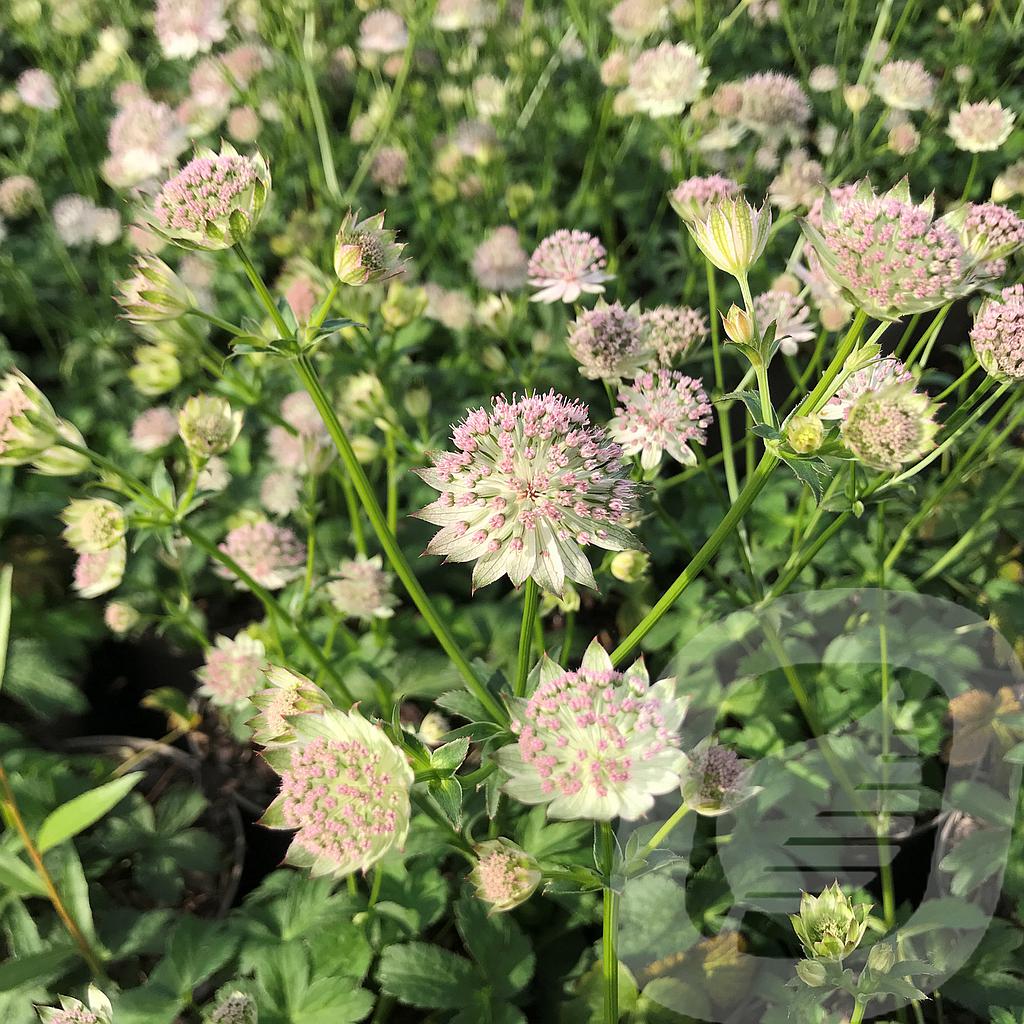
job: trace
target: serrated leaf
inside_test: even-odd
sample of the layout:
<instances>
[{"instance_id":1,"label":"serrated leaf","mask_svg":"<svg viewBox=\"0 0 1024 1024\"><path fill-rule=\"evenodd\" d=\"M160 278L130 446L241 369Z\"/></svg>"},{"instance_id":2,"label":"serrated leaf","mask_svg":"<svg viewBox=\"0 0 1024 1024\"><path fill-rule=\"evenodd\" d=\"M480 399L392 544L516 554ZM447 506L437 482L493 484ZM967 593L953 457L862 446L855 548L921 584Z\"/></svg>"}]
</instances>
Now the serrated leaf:
<instances>
[{"instance_id":1,"label":"serrated leaf","mask_svg":"<svg viewBox=\"0 0 1024 1024\"><path fill-rule=\"evenodd\" d=\"M456 921L459 932L467 949L486 977L494 994L501 999L510 999L528 985L533 973L535 960L529 940L509 914L489 914L483 902L465 892L456 905Z\"/></svg>"},{"instance_id":2,"label":"serrated leaf","mask_svg":"<svg viewBox=\"0 0 1024 1024\"><path fill-rule=\"evenodd\" d=\"M424 943L417 942L390 946L383 951L377 977L383 991L403 1003L425 1009L458 1009L471 1005L479 980L469 961L446 950Z\"/></svg>"},{"instance_id":3,"label":"serrated leaf","mask_svg":"<svg viewBox=\"0 0 1024 1024\"><path fill-rule=\"evenodd\" d=\"M435 699L435 705L470 722L488 721L490 717L478 700L467 690L450 690L443 693Z\"/></svg>"},{"instance_id":4,"label":"serrated leaf","mask_svg":"<svg viewBox=\"0 0 1024 1024\"><path fill-rule=\"evenodd\" d=\"M463 795L462 786L456 777L432 781L428 785L428 791L435 801L442 812L455 828L461 828L462 820L462 807Z\"/></svg>"},{"instance_id":5,"label":"serrated leaf","mask_svg":"<svg viewBox=\"0 0 1024 1024\"><path fill-rule=\"evenodd\" d=\"M42 853L77 835L92 825L116 806L144 777L144 772L134 772L105 784L70 800L49 814L43 823L37 837L37 848Z\"/></svg>"},{"instance_id":6,"label":"serrated leaf","mask_svg":"<svg viewBox=\"0 0 1024 1024\"><path fill-rule=\"evenodd\" d=\"M455 771L463 762L468 752L470 741L468 737L464 737L445 744L435 749L431 754L431 767L439 771Z\"/></svg>"},{"instance_id":7,"label":"serrated leaf","mask_svg":"<svg viewBox=\"0 0 1024 1024\"><path fill-rule=\"evenodd\" d=\"M827 465L819 459L807 459L785 458L784 462L797 478L810 489L816 500L820 501L827 485L832 478Z\"/></svg>"}]
</instances>

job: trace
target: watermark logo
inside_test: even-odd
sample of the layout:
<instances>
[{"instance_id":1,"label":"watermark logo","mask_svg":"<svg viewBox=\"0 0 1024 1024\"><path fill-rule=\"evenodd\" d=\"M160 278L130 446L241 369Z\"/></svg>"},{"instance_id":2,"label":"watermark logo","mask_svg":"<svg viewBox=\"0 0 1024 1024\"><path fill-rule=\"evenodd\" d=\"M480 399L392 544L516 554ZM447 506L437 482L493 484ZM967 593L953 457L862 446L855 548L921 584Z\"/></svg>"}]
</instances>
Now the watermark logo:
<instances>
[{"instance_id":1,"label":"watermark logo","mask_svg":"<svg viewBox=\"0 0 1024 1024\"><path fill-rule=\"evenodd\" d=\"M862 971L870 944L887 942L906 981L893 980L871 1003L872 1015L894 1011L919 992L932 992L964 965L982 938L999 895L1020 781L1020 770L1002 757L1013 738L1005 723L1021 711L1024 671L1008 642L982 618L949 602L910 593L862 589L803 593L733 614L685 643L675 659L680 686L694 697L684 730L687 750L707 743L717 727L729 745L758 755L743 782L745 795L728 814L675 816L678 799L670 794L643 823L623 823L618 836L623 855L619 949L643 1000L701 1020L759 1022L809 999L828 1005L829 994L796 982L796 941L788 916L799 912L801 892L819 893L833 882L872 894L873 920L881 923L842 966ZM836 1011L851 1004L837 995Z\"/></svg>"}]
</instances>

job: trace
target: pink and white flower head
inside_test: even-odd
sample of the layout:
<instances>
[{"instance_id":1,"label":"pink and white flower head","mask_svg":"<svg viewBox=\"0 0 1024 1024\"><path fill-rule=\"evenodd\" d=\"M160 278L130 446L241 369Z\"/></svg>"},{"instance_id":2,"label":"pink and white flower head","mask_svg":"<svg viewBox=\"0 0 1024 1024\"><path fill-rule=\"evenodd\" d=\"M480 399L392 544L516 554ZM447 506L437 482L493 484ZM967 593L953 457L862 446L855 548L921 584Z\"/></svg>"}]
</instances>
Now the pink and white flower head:
<instances>
[{"instance_id":1,"label":"pink and white flower head","mask_svg":"<svg viewBox=\"0 0 1024 1024\"><path fill-rule=\"evenodd\" d=\"M220 706L239 705L265 685L265 673L267 666L265 647L261 641L243 632L232 638L222 635L217 637L214 645L207 650L203 667L196 673L202 684L200 692Z\"/></svg>"},{"instance_id":2,"label":"pink and white flower head","mask_svg":"<svg viewBox=\"0 0 1024 1024\"><path fill-rule=\"evenodd\" d=\"M361 52L386 55L403 51L408 43L408 30L402 17L392 10L380 9L369 13L364 17L360 25L358 47Z\"/></svg>"},{"instance_id":3,"label":"pink and white flower head","mask_svg":"<svg viewBox=\"0 0 1024 1024\"><path fill-rule=\"evenodd\" d=\"M35 179L27 175L12 175L0 181L0 214L12 220L21 219L39 207L41 200L41 191Z\"/></svg>"},{"instance_id":4,"label":"pink and white flower head","mask_svg":"<svg viewBox=\"0 0 1024 1024\"><path fill-rule=\"evenodd\" d=\"M196 157L162 186L153 204L153 229L167 240L187 249L219 250L228 248L247 237L258 221L270 193L270 172L262 155L242 156L229 143L222 143L219 155L210 150L199 150Z\"/></svg>"},{"instance_id":5,"label":"pink and white flower head","mask_svg":"<svg viewBox=\"0 0 1024 1024\"><path fill-rule=\"evenodd\" d=\"M216 56L209 56L198 62L189 77L190 97L195 106L208 112L217 123L230 106L235 90L222 59Z\"/></svg>"},{"instance_id":6,"label":"pink and white flower head","mask_svg":"<svg viewBox=\"0 0 1024 1024\"><path fill-rule=\"evenodd\" d=\"M821 163L810 158L805 150L795 149L786 155L779 172L769 185L769 197L772 203L781 210L788 211L809 208L821 194L824 172Z\"/></svg>"},{"instance_id":7,"label":"pink and white flower head","mask_svg":"<svg viewBox=\"0 0 1024 1024\"><path fill-rule=\"evenodd\" d=\"M1024 379L1024 286L1016 285L1002 290L1000 300L986 300L980 308L971 332L971 340L974 351L983 368L992 376L1001 381L1016 381Z\"/></svg>"},{"instance_id":8,"label":"pink and white flower head","mask_svg":"<svg viewBox=\"0 0 1024 1024\"><path fill-rule=\"evenodd\" d=\"M712 407L700 381L672 370L660 369L639 376L618 391L616 414L609 424L609 431L613 439L622 445L625 455L640 455L642 468L649 473L658 468L665 450L682 465L693 466L698 461L690 443L703 445L706 441L706 430L712 420Z\"/></svg>"},{"instance_id":9,"label":"pink and white flower head","mask_svg":"<svg viewBox=\"0 0 1024 1024\"><path fill-rule=\"evenodd\" d=\"M712 205L720 200L736 196L740 191L740 186L731 179L719 174L703 177L691 177L679 183L668 195L670 204L682 220L689 222L704 220L707 216Z\"/></svg>"},{"instance_id":10,"label":"pink and white flower head","mask_svg":"<svg viewBox=\"0 0 1024 1024\"><path fill-rule=\"evenodd\" d=\"M268 433L268 447L272 457L279 467L298 473L322 473L334 458L334 449L325 426L312 400L305 391L296 391L283 398L280 409L282 419L294 429L290 430L283 426L274 426Z\"/></svg>"},{"instance_id":11,"label":"pink and white flower head","mask_svg":"<svg viewBox=\"0 0 1024 1024\"><path fill-rule=\"evenodd\" d=\"M59 997L60 1007L36 1007L41 1024L112 1024L112 1007L108 998L95 986L90 985L87 994L88 1006L77 999L64 996Z\"/></svg>"},{"instance_id":12,"label":"pink and white flower head","mask_svg":"<svg viewBox=\"0 0 1024 1024\"><path fill-rule=\"evenodd\" d=\"M954 231L948 225L933 219L934 203L932 196L920 204L912 203L906 178L883 195L876 195L867 179L859 183L853 195L838 202L829 195L824 199L820 232L805 221L803 227L826 273L854 305L877 319L898 319L902 316L928 311L969 292L975 284L970 272L970 260Z\"/></svg>"},{"instance_id":13,"label":"pink and white flower head","mask_svg":"<svg viewBox=\"0 0 1024 1024\"><path fill-rule=\"evenodd\" d=\"M305 559L304 547L292 531L284 527L275 525L267 521L258 521L233 528L219 546L220 550L234 560L250 576L259 584L269 590L279 590L301 575ZM235 580L238 589L245 589L246 584L236 578L232 571L219 565L216 571L222 578Z\"/></svg>"},{"instance_id":14,"label":"pink and white flower head","mask_svg":"<svg viewBox=\"0 0 1024 1024\"><path fill-rule=\"evenodd\" d=\"M934 77L930 75L920 61L897 60L884 64L878 71L875 78L874 90L886 105L895 110L908 111L923 111L930 108L934 99L936 84Z\"/></svg>"},{"instance_id":15,"label":"pink and white flower head","mask_svg":"<svg viewBox=\"0 0 1024 1024\"><path fill-rule=\"evenodd\" d=\"M754 309L758 327L763 332L773 321L776 326L775 339L781 352L787 356L795 355L800 344L813 340L817 334L810 320L810 309L797 295L785 290L774 289L757 296L754 300Z\"/></svg>"},{"instance_id":16,"label":"pink and white flower head","mask_svg":"<svg viewBox=\"0 0 1024 1024\"><path fill-rule=\"evenodd\" d=\"M678 115L699 96L708 78L708 72L701 57L693 47L686 43L673 44L666 41L654 48L643 51L635 60L630 70L628 87L635 109L652 117L662 117Z\"/></svg>"},{"instance_id":17,"label":"pink and white flower head","mask_svg":"<svg viewBox=\"0 0 1024 1024\"><path fill-rule=\"evenodd\" d=\"M123 538L112 546L95 552L87 552L79 555L74 569L73 586L76 592L83 598L94 598L115 589L122 581L126 565L127 553L127 542Z\"/></svg>"},{"instance_id":18,"label":"pink and white flower head","mask_svg":"<svg viewBox=\"0 0 1024 1024\"><path fill-rule=\"evenodd\" d=\"M78 194L70 194L60 197L53 205L51 213L56 231L66 246L73 248L88 246L94 242L96 237L96 216L98 209L91 200Z\"/></svg>"},{"instance_id":19,"label":"pink and white flower head","mask_svg":"<svg viewBox=\"0 0 1024 1024\"><path fill-rule=\"evenodd\" d=\"M937 407L928 395L914 391L912 383L892 384L879 390L866 392L854 401L841 425L841 438L851 453L867 466L885 472L895 472L908 463L915 462L935 447L934 438L940 426L934 418Z\"/></svg>"},{"instance_id":20,"label":"pink and white flower head","mask_svg":"<svg viewBox=\"0 0 1024 1024\"><path fill-rule=\"evenodd\" d=\"M994 202L980 204L968 203L945 215L942 220L955 231L968 255L977 263L982 265L983 272L988 276L999 276L1005 268L1005 259L1024 246L1024 221L1015 213L1006 207Z\"/></svg>"},{"instance_id":21,"label":"pink and white flower head","mask_svg":"<svg viewBox=\"0 0 1024 1024\"><path fill-rule=\"evenodd\" d=\"M881 390L893 384L913 381L913 377L900 360L891 356L880 359L852 373L842 384L835 394L827 401L818 414L823 420L844 420L853 404L862 394Z\"/></svg>"},{"instance_id":22,"label":"pink and white flower head","mask_svg":"<svg viewBox=\"0 0 1024 1024\"><path fill-rule=\"evenodd\" d=\"M582 548L588 545L614 551L641 546L624 524L636 512L636 496L620 446L610 440L604 429L590 425L588 407L550 391L546 394L494 399L491 411L476 409L452 430L456 451L432 454L433 467L417 473L442 495L416 516L441 528L425 551L456 562L474 561L473 586L482 587L506 574L517 588L529 577L553 594L562 594L566 579L597 589L592 570Z\"/></svg>"},{"instance_id":23,"label":"pink and white flower head","mask_svg":"<svg viewBox=\"0 0 1024 1024\"><path fill-rule=\"evenodd\" d=\"M742 759L731 749L710 741L704 741L690 753L681 789L684 803L693 811L703 816L714 817L726 814L761 791L761 787L751 786L750 779L752 765Z\"/></svg>"},{"instance_id":24,"label":"pink and white flower head","mask_svg":"<svg viewBox=\"0 0 1024 1024\"><path fill-rule=\"evenodd\" d=\"M440 31L458 31L469 29L486 27L496 20L497 12L491 0L438 0L433 13L433 25Z\"/></svg>"},{"instance_id":25,"label":"pink and white flower head","mask_svg":"<svg viewBox=\"0 0 1024 1024\"><path fill-rule=\"evenodd\" d=\"M131 632L141 620L140 612L133 606L123 601L110 601L106 606L104 612L104 621L108 629L117 636L123 636Z\"/></svg>"},{"instance_id":26,"label":"pink and white flower head","mask_svg":"<svg viewBox=\"0 0 1024 1024\"><path fill-rule=\"evenodd\" d=\"M655 352L659 365L668 368L699 348L708 335L708 321L702 312L690 307L658 306L641 314L641 324L649 347Z\"/></svg>"},{"instance_id":27,"label":"pink and white flower head","mask_svg":"<svg viewBox=\"0 0 1024 1024\"><path fill-rule=\"evenodd\" d=\"M224 16L224 0L157 0L155 15L155 32L163 54L168 58L193 58L196 54L209 52L215 43L222 41L227 34L228 24Z\"/></svg>"},{"instance_id":28,"label":"pink and white flower head","mask_svg":"<svg viewBox=\"0 0 1024 1024\"><path fill-rule=\"evenodd\" d=\"M595 639L589 646L577 671L566 671L545 655L532 674L533 692L529 700L515 699L512 727L519 741L498 751L494 759L508 776L501 789L512 798L526 804L547 804L547 815L552 818L609 821L617 817L636 821L652 808L656 797L679 787L686 765L678 733L687 708L688 698L678 696L675 678L665 678L652 685L642 659L623 672L616 671L607 653Z\"/></svg>"},{"instance_id":29,"label":"pink and white flower head","mask_svg":"<svg viewBox=\"0 0 1024 1024\"><path fill-rule=\"evenodd\" d=\"M319 687L306 677L279 666L268 666L265 671L264 684L252 695L251 702L258 710L258 715L247 723L252 727L254 742L262 746L278 746L292 743L296 739L291 721L293 717L303 715L317 715L333 706L329 696Z\"/></svg>"},{"instance_id":30,"label":"pink and white flower head","mask_svg":"<svg viewBox=\"0 0 1024 1024\"><path fill-rule=\"evenodd\" d=\"M262 46L251 43L243 43L220 55L219 59L229 76L239 88L245 89L256 75L270 65L270 55Z\"/></svg>"},{"instance_id":31,"label":"pink and white flower head","mask_svg":"<svg viewBox=\"0 0 1024 1024\"><path fill-rule=\"evenodd\" d=\"M135 450L147 454L164 448L176 439L178 431L177 415L168 406L156 406L144 411L135 418L131 430L131 444Z\"/></svg>"},{"instance_id":32,"label":"pink and white flower head","mask_svg":"<svg viewBox=\"0 0 1024 1024\"><path fill-rule=\"evenodd\" d=\"M620 39L632 43L641 42L649 36L665 28L668 21L668 5L662 0L620 0L609 13L608 17L613 34Z\"/></svg>"},{"instance_id":33,"label":"pink and white flower head","mask_svg":"<svg viewBox=\"0 0 1024 1024\"><path fill-rule=\"evenodd\" d=\"M176 163L177 159L187 146L187 139L172 109L166 104L142 96L123 106L112 120L108 134L109 157L104 161L102 169L104 178L115 188L129 188L156 177Z\"/></svg>"},{"instance_id":34,"label":"pink and white flower head","mask_svg":"<svg viewBox=\"0 0 1024 1024\"><path fill-rule=\"evenodd\" d=\"M583 310L569 326L567 344L569 351L579 364L580 373L586 378L613 381L635 374L649 359L651 353L637 305L627 309L618 302L608 304L600 300L593 310Z\"/></svg>"},{"instance_id":35,"label":"pink and white flower head","mask_svg":"<svg viewBox=\"0 0 1024 1024\"><path fill-rule=\"evenodd\" d=\"M991 152L999 149L1010 136L1016 116L1012 110L1004 108L998 100L963 104L958 111L951 112L947 131L957 149L972 153Z\"/></svg>"},{"instance_id":36,"label":"pink and white flower head","mask_svg":"<svg viewBox=\"0 0 1024 1024\"><path fill-rule=\"evenodd\" d=\"M799 133L811 117L811 105L799 82L791 76L778 72L764 72L750 75L739 83L741 102L735 117L743 126L769 138L776 138Z\"/></svg>"},{"instance_id":37,"label":"pink and white flower head","mask_svg":"<svg viewBox=\"0 0 1024 1024\"><path fill-rule=\"evenodd\" d=\"M274 516L285 517L293 513L301 505L301 478L290 470L276 470L267 474L260 486L260 503L264 510Z\"/></svg>"},{"instance_id":38,"label":"pink and white flower head","mask_svg":"<svg viewBox=\"0 0 1024 1024\"><path fill-rule=\"evenodd\" d=\"M341 562L337 577L326 585L327 594L334 609L342 616L356 618L365 622L393 617L398 600L393 591L394 574L384 570L381 555L370 558L362 557Z\"/></svg>"},{"instance_id":39,"label":"pink and white flower head","mask_svg":"<svg viewBox=\"0 0 1024 1024\"><path fill-rule=\"evenodd\" d=\"M520 244L519 233L513 226L496 227L477 247L472 258L472 271L475 279L481 287L494 292L509 292L518 290L526 284L528 269L528 256Z\"/></svg>"},{"instance_id":40,"label":"pink and white flower head","mask_svg":"<svg viewBox=\"0 0 1024 1024\"><path fill-rule=\"evenodd\" d=\"M478 898L491 906L491 914L509 911L529 899L542 880L543 874L536 860L508 839L499 838L477 844L473 851L477 858L469 877Z\"/></svg>"},{"instance_id":41,"label":"pink and white flower head","mask_svg":"<svg viewBox=\"0 0 1024 1024\"><path fill-rule=\"evenodd\" d=\"M59 105L59 96L53 77L47 72L38 68L31 68L22 72L16 82L15 86L18 96L25 105L35 110L47 112L56 110Z\"/></svg>"},{"instance_id":42,"label":"pink and white flower head","mask_svg":"<svg viewBox=\"0 0 1024 1024\"><path fill-rule=\"evenodd\" d=\"M538 290L531 297L531 301L549 303L560 301L572 304L583 294L599 294L604 292L604 283L613 277L605 272L607 252L599 239L584 231L561 229L543 240L534 251L528 263L528 280L530 285Z\"/></svg>"},{"instance_id":43,"label":"pink and white flower head","mask_svg":"<svg viewBox=\"0 0 1024 1024\"><path fill-rule=\"evenodd\" d=\"M330 709L319 715L299 715L289 719L296 738L289 746L269 748L263 755L281 778L281 791L260 822L270 828L297 830L285 860L296 867L308 868L313 876L332 875L338 877L369 869L391 850L404 844L410 821L410 790L415 777L403 754L380 729L354 711L346 712Z\"/></svg>"}]
</instances>

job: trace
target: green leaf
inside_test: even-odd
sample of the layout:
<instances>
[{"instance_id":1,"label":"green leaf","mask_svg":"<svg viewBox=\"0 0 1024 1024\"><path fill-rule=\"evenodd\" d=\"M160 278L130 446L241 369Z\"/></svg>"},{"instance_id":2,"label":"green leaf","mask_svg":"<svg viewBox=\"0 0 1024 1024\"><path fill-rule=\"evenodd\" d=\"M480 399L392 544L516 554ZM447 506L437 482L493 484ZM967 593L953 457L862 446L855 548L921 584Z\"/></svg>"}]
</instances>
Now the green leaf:
<instances>
[{"instance_id":1,"label":"green leaf","mask_svg":"<svg viewBox=\"0 0 1024 1024\"><path fill-rule=\"evenodd\" d=\"M495 996L501 999L509 999L525 988L532 978L535 960L529 941L509 914L489 915L483 902L465 893L456 906L457 926L466 948L484 973Z\"/></svg>"},{"instance_id":2,"label":"green leaf","mask_svg":"<svg viewBox=\"0 0 1024 1024\"><path fill-rule=\"evenodd\" d=\"M46 896L46 891L45 887L34 870L23 862L12 852L0 850L0 887L18 896Z\"/></svg>"},{"instance_id":3,"label":"green leaf","mask_svg":"<svg viewBox=\"0 0 1024 1024\"><path fill-rule=\"evenodd\" d=\"M462 807L463 795L462 786L456 777L432 781L428 785L428 791L446 817L455 828L460 828L462 823Z\"/></svg>"},{"instance_id":4,"label":"green leaf","mask_svg":"<svg viewBox=\"0 0 1024 1024\"><path fill-rule=\"evenodd\" d=\"M10 991L26 985L46 983L61 974L76 955L75 951L66 946L24 956L11 958L0 965L0 992Z\"/></svg>"},{"instance_id":5,"label":"green leaf","mask_svg":"<svg viewBox=\"0 0 1024 1024\"><path fill-rule=\"evenodd\" d=\"M416 942L389 946L383 951L378 972L378 977L382 990L405 1004L426 1009L457 1009L470 1005L480 980L467 960L450 952L425 943Z\"/></svg>"},{"instance_id":6,"label":"green leaf","mask_svg":"<svg viewBox=\"0 0 1024 1024\"><path fill-rule=\"evenodd\" d=\"M927 900L917 909L909 920L899 931L899 938L904 939L946 928L973 930L986 928L990 919L979 907L965 900L954 897Z\"/></svg>"},{"instance_id":7,"label":"green leaf","mask_svg":"<svg viewBox=\"0 0 1024 1024\"><path fill-rule=\"evenodd\" d=\"M797 478L809 488L817 501L821 500L824 490L831 478L831 474L826 463L819 459L804 459L787 457L784 461L786 466L792 471Z\"/></svg>"},{"instance_id":8,"label":"green leaf","mask_svg":"<svg viewBox=\"0 0 1024 1024\"><path fill-rule=\"evenodd\" d=\"M468 752L470 741L468 737L444 744L433 751L431 755L431 767L440 771L454 771L462 764Z\"/></svg>"},{"instance_id":9,"label":"green leaf","mask_svg":"<svg viewBox=\"0 0 1024 1024\"><path fill-rule=\"evenodd\" d=\"M92 825L110 811L144 778L144 772L134 772L96 788L65 803L49 814L42 824L37 839L37 848L42 853L77 835Z\"/></svg>"}]
</instances>

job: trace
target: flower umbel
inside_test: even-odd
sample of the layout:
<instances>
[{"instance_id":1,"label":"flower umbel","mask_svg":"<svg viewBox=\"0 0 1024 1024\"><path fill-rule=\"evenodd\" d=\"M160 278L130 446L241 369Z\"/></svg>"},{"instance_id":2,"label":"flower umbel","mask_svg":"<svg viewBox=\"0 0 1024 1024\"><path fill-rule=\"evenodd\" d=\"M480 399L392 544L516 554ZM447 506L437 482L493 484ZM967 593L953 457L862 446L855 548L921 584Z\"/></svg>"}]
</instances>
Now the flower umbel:
<instances>
[{"instance_id":1,"label":"flower umbel","mask_svg":"<svg viewBox=\"0 0 1024 1024\"><path fill-rule=\"evenodd\" d=\"M381 555L370 558L363 557L342 562L338 572L338 578L328 583L326 589L332 605L343 616L356 618L368 622L393 616L398 599L392 592L394 575L383 570Z\"/></svg>"},{"instance_id":2,"label":"flower umbel","mask_svg":"<svg viewBox=\"0 0 1024 1024\"><path fill-rule=\"evenodd\" d=\"M713 817L727 813L735 809L738 805L756 794L761 788L750 786L749 779L752 765L742 759L732 750L715 742L701 744L690 755L681 788L683 800L692 810L701 815Z\"/></svg>"},{"instance_id":3,"label":"flower umbel","mask_svg":"<svg viewBox=\"0 0 1024 1024\"><path fill-rule=\"evenodd\" d=\"M65 996L59 997L60 1008L48 1007L36 1007L41 1024L112 1024L112 1009L109 998L94 986L90 985L87 994L88 1006L79 1000Z\"/></svg>"},{"instance_id":4,"label":"flower umbel","mask_svg":"<svg viewBox=\"0 0 1024 1024\"><path fill-rule=\"evenodd\" d=\"M608 304L599 299L594 309L582 311L569 327L567 343L570 352L580 365L580 373L589 379L600 379L615 381L635 373L648 361L650 354L642 319L635 305L626 310L619 302Z\"/></svg>"},{"instance_id":5,"label":"flower umbel","mask_svg":"<svg viewBox=\"0 0 1024 1024\"><path fill-rule=\"evenodd\" d=\"M305 549L291 530L265 521L260 521L240 526L230 531L223 543L219 545L220 550L236 561L256 582L270 590L279 590L301 575L305 559ZM234 573L219 565L216 572L226 579L234 579ZM239 579L235 585L243 590L246 585Z\"/></svg>"},{"instance_id":6,"label":"flower umbel","mask_svg":"<svg viewBox=\"0 0 1024 1024\"><path fill-rule=\"evenodd\" d=\"M870 904L853 904L843 892L836 881L816 898L805 892L801 898L800 915L791 915L790 920L808 958L839 962L855 951L865 933L871 908Z\"/></svg>"},{"instance_id":7,"label":"flower umbel","mask_svg":"<svg viewBox=\"0 0 1024 1024\"><path fill-rule=\"evenodd\" d=\"M477 859L469 877L476 890L476 897L491 905L491 914L509 911L526 901L538 887L543 876L536 860L509 840L501 838L478 843L473 849Z\"/></svg>"},{"instance_id":8,"label":"flower umbel","mask_svg":"<svg viewBox=\"0 0 1024 1024\"><path fill-rule=\"evenodd\" d=\"M344 876L358 870L365 871L394 847L403 845L410 821L410 790L414 776L402 752L376 727L355 711L347 712L330 709L317 716L308 715L291 719L296 737L294 744L265 751L264 756L281 777L281 791L260 821L267 827L297 830L286 857L288 863L311 870L312 875Z\"/></svg>"},{"instance_id":9,"label":"flower umbel","mask_svg":"<svg viewBox=\"0 0 1024 1024\"><path fill-rule=\"evenodd\" d=\"M512 727L519 743L501 748L495 759L509 777L501 788L513 798L528 804L547 804L547 815L554 818L608 820L619 817L634 821L652 808L655 798L679 786L687 760L679 747L678 729L686 712L687 700L677 696L675 679L666 678L652 685L641 659L623 673L615 670L607 653L596 640L589 645L579 670L567 672L545 656L532 674L535 688L529 700L517 700Z\"/></svg>"},{"instance_id":10,"label":"flower umbel","mask_svg":"<svg viewBox=\"0 0 1024 1024\"><path fill-rule=\"evenodd\" d=\"M198 150L195 158L164 184L154 201L152 229L164 238L184 248L210 250L226 249L247 238L258 221L269 195L271 182L269 169L262 155L242 156L229 143L222 143L219 155L210 150Z\"/></svg>"},{"instance_id":11,"label":"flower umbel","mask_svg":"<svg viewBox=\"0 0 1024 1024\"><path fill-rule=\"evenodd\" d=\"M1002 290L1000 300L986 300L980 308L970 335L973 348L980 363L991 376L1003 381L1024 379L1024 286L1017 285Z\"/></svg>"},{"instance_id":12,"label":"flower umbel","mask_svg":"<svg viewBox=\"0 0 1024 1024\"><path fill-rule=\"evenodd\" d=\"M433 467L417 473L442 495L416 516L441 528L425 551L458 562L475 560L473 587L481 587L507 574L517 588L530 576L546 589L560 595L567 579L596 589L596 581L582 547L589 544L613 551L640 546L623 524L636 508L636 491L619 445L611 441L603 429L591 425L587 406L552 392L546 394L494 399L492 410L474 409L452 432L456 451L433 454Z\"/></svg>"},{"instance_id":13,"label":"flower umbel","mask_svg":"<svg viewBox=\"0 0 1024 1024\"><path fill-rule=\"evenodd\" d=\"M124 538L126 531L126 523L123 509L111 500L100 498L87 499L72 499L60 517L65 525L63 536L67 544L78 553L95 554L112 547Z\"/></svg>"},{"instance_id":14,"label":"flower umbel","mask_svg":"<svg viewBox=\"0 0 1024 1024\"><path fill-rule=\"evenodd\" d=\"M303 715L316 715L332 707L331 700L323 690L306 677L279 666L265 667L265 685L252 695L251 702L258 710L258 715L248 723L252 729L254 742L262 746L283 745L294 742L296 737L290 718Z\"/></svg>"},{"instance_id":15,"label":"flower umbel","mask_svg":"<svg viewBox=\"0 0 1024 1024\"><path fill-rule=\"evenodd\" d=\"M357 213L349 210L344 217L336 239L334 255L334 269L342 284L357 286L385 281L400 274L404 268L401 256L406 244L396 242L397 231L384 229L384 211L360 221Z\"/></svg>"},{"instance_id":16,"label":"flower umbel","mask_svg":"<svg viewBox=\"0 0 1024 1024\"><path fill-rule=\"evenodd\" d=\"M264 686L266 663L266 651L262 642L244 633L240 633L236 637L218 636L215 645L207 650L204 665L196 674L203 683L199 691L219 705L228 706L240 703Z\"/></svg>"},{"instance_id":17,"label":"flower umbel","mask_svg":"<svg viewBox=\"0 0 1024 1024\"><path fill-rule=\"evenodd\" d=\"M854 401L841 427L842 440L849 450L866 465L882 471L894 472L904 465L920 458L932 449L939 425L933 418L937 408L928 395L914 391L911 383L896 383L876 391L866 392Z\"/></svg>"},{"instance_id":18,"label":"flower umbel","mask_svg":"<svg viewBox=\"0 0 1024 1024\"><path fill-rule=\"evenodd\" d=\"M531 301L549 303L560 301L573 304L583 293L599 294L604 291L604 282L613 277L604 270L607 264L605 248L597 238L584 231L561 229L543 240L533 252L528 265L528 278L530 285L539 290L531 297Z\"/></svg>"}]
</instances>

